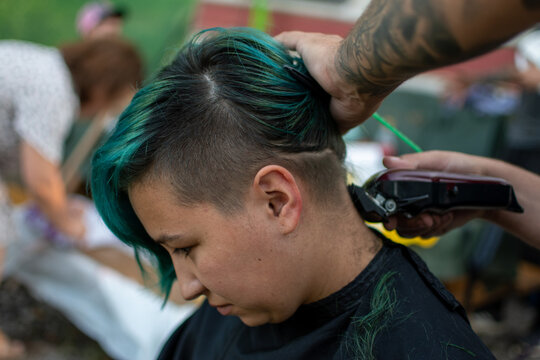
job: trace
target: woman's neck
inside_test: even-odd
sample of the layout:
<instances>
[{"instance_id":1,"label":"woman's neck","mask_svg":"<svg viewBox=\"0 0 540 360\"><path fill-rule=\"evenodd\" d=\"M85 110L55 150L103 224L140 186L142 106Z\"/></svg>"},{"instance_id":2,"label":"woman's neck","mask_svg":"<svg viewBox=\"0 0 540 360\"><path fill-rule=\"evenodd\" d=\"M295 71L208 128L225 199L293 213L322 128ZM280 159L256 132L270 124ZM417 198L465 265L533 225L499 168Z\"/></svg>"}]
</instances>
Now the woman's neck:
<instances>
[{"instance_id":1,"label":"woman's neck","mask_svg":"<svg viewBox=\"0 0 540 360\"><path fill-rule=\"evenodd\" d=\"M314 212L315 216L309 221L312 225L311 244L316 247L313 249L318 265L314 272L313 282L315 291L311 294L308 302L313 302L326 297L339 290L355 279L366 267L382 247L382 242L366 225L356 210L349 196L345 191L341 204L332 210Z\"/></svg>"}]
</instances>

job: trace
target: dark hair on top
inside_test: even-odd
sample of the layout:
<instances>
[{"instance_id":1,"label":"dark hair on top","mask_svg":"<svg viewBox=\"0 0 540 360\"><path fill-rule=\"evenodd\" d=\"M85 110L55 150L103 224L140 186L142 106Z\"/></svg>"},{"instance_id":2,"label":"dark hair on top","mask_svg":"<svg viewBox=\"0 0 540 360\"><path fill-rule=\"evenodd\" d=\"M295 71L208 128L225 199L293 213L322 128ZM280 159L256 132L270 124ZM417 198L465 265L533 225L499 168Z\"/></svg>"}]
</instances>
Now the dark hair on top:
<instances>
[{"instance_id":1,"label":"dark hair on top","mask_svg":"<svg viewBox=\"0 0 540 360\"><path fill-rule=\"evenodd\" d=\"M83 40L78 42L67 44L59 48L70 71L74 86L82 105L91 100L94 92L101 92L108 98L115 98L124 89L129 86L136 88L143 80L143 62L136 48L126 40L116 36L110 36Z\"/></svg>"},{"instance_id":2,"label":"dark hair on top","mask_svg":"<svg viewBox=\"0 0 540 360\"><path fill-rule=\"evenodd\" d=\"M171 183L180 202L185 205L210 202L223 212L234 212L242 207L244 196L257 171L266 165L275 164L285 166L306 185L315 201L324 206L330 204L338 189L345 184L345 172L342 165L345 154L344 142L329 112L329 95L309 88L283 66L288 66L303 74L308 72L301 59L294 57L279 43L267 34L251 29L218 29L202 31L183 47L171 64L162 69L157 76L136 94L130 105L121 116L113 134L94 156L91 186L96 205L105 222L118 237L138 250L146 250L157 259L163 290L168 294L175 276L170 257L166 251L149 237L132 209L127 192L130 186L148 176L157 176Z\"/></svg>"}]
</instances>

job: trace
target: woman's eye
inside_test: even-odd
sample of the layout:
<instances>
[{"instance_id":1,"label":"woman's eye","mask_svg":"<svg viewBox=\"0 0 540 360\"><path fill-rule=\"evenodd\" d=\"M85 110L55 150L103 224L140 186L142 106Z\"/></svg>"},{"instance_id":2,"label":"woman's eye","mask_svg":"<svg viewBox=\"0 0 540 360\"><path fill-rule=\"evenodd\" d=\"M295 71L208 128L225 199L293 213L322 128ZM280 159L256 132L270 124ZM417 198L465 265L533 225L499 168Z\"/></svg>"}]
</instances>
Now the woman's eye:
<instances>
[{"instance_id":1,"label":"woman's eye","mask_svg":"<svg viewBox=\"0 0 540 360\"><path fill-rule=\"evenodd\" d=\"M185 254L183 255L188 256L192 248L193 247L183 247L181 248L177 248L173 249L173 254Z\"/></svg>"}]
</instances>

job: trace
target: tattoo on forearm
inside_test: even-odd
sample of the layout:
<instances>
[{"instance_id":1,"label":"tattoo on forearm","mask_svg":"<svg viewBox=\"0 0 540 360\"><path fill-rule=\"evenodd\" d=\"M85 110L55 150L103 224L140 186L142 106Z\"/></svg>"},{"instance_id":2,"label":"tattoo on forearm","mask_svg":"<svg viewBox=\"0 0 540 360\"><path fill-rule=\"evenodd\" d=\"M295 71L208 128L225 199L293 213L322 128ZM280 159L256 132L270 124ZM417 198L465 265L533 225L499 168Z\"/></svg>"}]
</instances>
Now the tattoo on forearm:
<instances>
[{"instance_id":1,"label":"tattoo on forearm","mask_svg":"<svg viewBox=\"0 0 540 360\"><path fill-rule=\"evenodd\" d=\"M369 93L376 96L386 94L411 75L458 59L462 56L462 52L456 40L450 31L441 14L430 5L430 1L420 0L381 0L372 2L351 33L341 46L336 59L336 65L340 74L350 82L356 84L359 93Z\"/></svg>"},{"instance_id":2,"label":"tattoo on forearm","mask_svg":"<svg viewBox=\"0 0 540 360\"><path fill-rule=\"evenodd\" d=\"M525 8L530 9L540 9L540 1L538 0L522 0L522 2Z\"/></svg>"}]
</instances>

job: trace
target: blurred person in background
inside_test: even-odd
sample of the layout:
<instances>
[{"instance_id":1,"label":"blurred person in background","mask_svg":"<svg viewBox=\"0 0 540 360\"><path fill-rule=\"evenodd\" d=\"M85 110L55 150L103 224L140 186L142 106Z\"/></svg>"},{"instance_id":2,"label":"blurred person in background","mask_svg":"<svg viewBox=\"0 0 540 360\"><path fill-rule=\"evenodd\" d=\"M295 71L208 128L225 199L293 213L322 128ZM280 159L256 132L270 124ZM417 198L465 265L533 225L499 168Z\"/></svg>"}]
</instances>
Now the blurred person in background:
<instances>
[{"instance_id":1,"label":"blurred person in background","mask_svg":"<svg viewBox=\"0 0 540 360\"><path fill-rule=\"evenodd\" d=\"M330 108L343 133L362 123L376 110L384 98L404 81L422 72L468 59L492 49L540 21L540 1L524 0L511 2L502 0L447 0L372 0L345 40L338 36L314 33L286 32L276 37L288 47L298 52L303 59L310 73L332 97ZM441 216L424 214L413 219L393 219L385 226L389 229L397 228L400 233L409 236L428 236L440 234L462 224L472 217L484 216L535 247L540 248L540 222L536 221L540 213L540 177L530 172L500 161L447 152L429 152L385 159L385 166L452 171L458 173L472 173L502 177L513 184L519 201L525 210L524 214L515 214L454 212Z\"/></svg>"},{"instance_id":2,"label":"blurred person in background","mask_svg":"<svg viewBox=\"0 0 540 360\"><path fill-rule=\"evenodd\" d=\"M90 118L107 110L118 111L132 95L136 86L142 79L142 61L135 47L123 40L115 38L96 38L66 45L58 49L16 40L0 41L0 279L6 245L17 237L12 219L13 207L8 193L7 182L15 182L22 186L26 193L57 231L76 241L84 238L85 230L81 209L68 200L60 169L65 139L74 120L79 117ZM22 351L19 344L12 343L0 334L0 358L16 355Z\"/></svg>"},{"instance_id":3,"label":"blurred person in background","mask_svg":"<svg viewBox=\"0 0 540 360\"><path fill-rule=\"evenodd\" d=\"M84 5L78 12L76 20L76 27L79 34L83 38L106 36L118 36L122 35L123 27L126 14L125 10L112 4L104 2L92 2Z\"/></svg>"}]
</instances>

